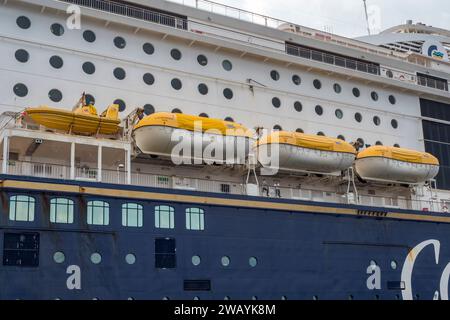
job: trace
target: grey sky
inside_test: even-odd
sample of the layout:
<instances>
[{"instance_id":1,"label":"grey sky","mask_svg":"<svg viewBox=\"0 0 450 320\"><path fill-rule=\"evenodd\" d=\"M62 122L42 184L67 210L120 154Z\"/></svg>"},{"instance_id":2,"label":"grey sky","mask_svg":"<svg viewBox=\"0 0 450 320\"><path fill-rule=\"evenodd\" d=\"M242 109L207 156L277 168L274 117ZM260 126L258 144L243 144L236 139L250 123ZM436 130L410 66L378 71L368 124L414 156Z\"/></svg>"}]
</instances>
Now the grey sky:
<instances>
[{"instance_id":1,"label":"grey sky","mask_svg":"<svg viewBox=\"0 0 450 320\"><path fill-rule=\"evenodd\" d=\"M330 31L336 34L351 37L366 35L367 31L362 0L239 0L214 0L217 2L266 15L316 29ZM367 4L374 18L373 22L380 21L379 25L382 30L398 24L403 24L406 20L411 19L415 22L422 22L426 24L450 30L450 0L367 0ZM378 20L376 13L377 9L380 14Z\"/></svg>"}]
</instances>

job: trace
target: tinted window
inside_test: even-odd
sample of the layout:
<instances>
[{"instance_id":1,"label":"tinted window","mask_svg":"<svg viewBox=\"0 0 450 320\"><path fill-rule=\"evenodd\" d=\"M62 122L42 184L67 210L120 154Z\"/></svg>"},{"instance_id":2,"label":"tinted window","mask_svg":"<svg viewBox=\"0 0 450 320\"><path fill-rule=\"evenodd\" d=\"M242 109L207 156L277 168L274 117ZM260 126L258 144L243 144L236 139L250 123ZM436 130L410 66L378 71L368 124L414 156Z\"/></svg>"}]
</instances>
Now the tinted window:
<instances>
[{"instance_id":1,"label":"tinted window","mask_svg":"<svg viewBox=\"0 0 450 320\"><path fill-rule=\"evenodd\" d=\"M24 16L19 16L16 20L17 25L21 28L23 29L27 29L31 26L31 22L29 18Z\"/></svg>"},{"instance_id":2,"label":"tinted window","mask_svg":"<svg viewBox=\"0 0 450 320\"><path fill-rule=\"evenodd\" d=\"M335 115L338 119L342 119L343 117L343 111L340 109L336 109L335 111Z\"/></svg>"},{"instance_id":3,"label":"tinted window","mask_svg":"<svg viewBox=\"0 0 450 320\"><path fill-rule=\"evenodd\" d=\"M29 59L29 54L26 50L22 49L18 49L15 53L15 57L17 61L24 63L28 61Z\"/></svg>"},{"instance_id":4,"label":"tinted window","mask_svg":"<svg viewBox=\"0 0 450 320\"><path fill-rule=\"evenodd\" d=\"M317 89L321 89L322 84L321 84L320 80L316 79L313 81L314 88L315 87Z\"/></svg>"},{"instance_id":5,"label":"tinted window","mask_svg":"<svg viewBox=\"0 0 450 320\"><path fill-rule=\"evenodd\" d=\"M389 99L389 101L392 105L396 104L396 98L392 95L390 95L388 99Z\"/></svg>"},{"instance_id":6,"label":"tinted window","mask_svg":"<svg viewBox=\"0 0 450 320\"><path fill-rule=\"evenodd\" d=\"M323 113L323 108L319 105L318 104L315 108L315 111L317 115L322 115Z\"/></svg>"},{"instance_id":7,"label":"tinted window","mask_svg":"<svg viewBox=\"0 0 450 320\"><path fill-rule=\"evenodd\" d=\"M336 83L333 85L333 87L334 91L339 94L340 92L341 94L342 89L340 85Z\"/></svg>"},{"instance_id":8,"label":"tinted window","mask_svg":"<svg viewBox=\"0 0 450 320\"><path fill-rule=\"evenodd\" d=\"M234 122L234 119L231 117L227 117L224 119L225 121Z\"/></svg>"},{"instance_id":9,"label":"tinted window","mask_svg":"<svg viewBox=\"0 0 450 320\"><path fill-rule=\"evenodd\" d=\"M379 117L378 116L374 116L373 119L373 121L376 126L380 125L381 121Z\"/></svg>"},{"instance_id":10,"label":"tinted window","mask_svg":"<svg viewBox=\"0 0 450 320\"><path fill-rule=\"evenodd\" d=\"M19 97L25 97L28 93L28 89L25 84L19 83L13 87L13 89L14 93Z\"/></svg>"},{"instance_id":11,"label":"tinted window","mask_svg":"<svg viewBox=\"0 0 450 320\"><path fill-rule=\"evenodd\" d=\"M198 85L198 90L200 94L205 95L208 93L208 88L206 84L202 83Z\"/></svg>"},{"instance_id":12,"label":"tinted window","mask_svg":"<svg viewBox=\"0 0 450 320\"><path fill-rule=\"evenodd\" d=\"M175 239L169 238L156 238L155 241L155 268L176 268L176 246Z\"/></svg>"},{"instance_id":13,"label":"tinted window","mask_svg":"<svg viewBox=\"0 0 450 320\"><path fill-rule=\"evenodd\" d=\"M90 30L86 30L83 32L83 36L84 40L90 43L94 42L96 40L96 36L94 32Z\"/></svg>"},{"instance_id":14,"label":"tinted window","mask_svg":"<svg viewBox=\"0 0 450 320\"><path fill-rule=\"evenodd\" d=\"M89 62L84 62L86 63L83 63L82 67L83 71L87 74L91 74L95 73L95 65L93 63Z\"/></svg>"},{"instance_id":15,"label":"tinted window","mask_svg":"<svg viewBox=\"0 0 450 320\"><path fill-rule=\"evenodd\" d=\"M199 116L201 117L208 118L209 117L208 114L204 113L200 113Z\"/></svg>"},{"instance_id":16,"label":"tinted window","mask_svg":"<svg viewBox=\"0 0 450 320\"><path fill-rule=\"evenodd\" d=\"M316 134L319 136L325 136L325 134L321 131L320 131Z\"/></svg>"},{"instance_id":17,"label":"tinted window","mask_svg":"<svg viewBox=\"0 0 450 320\"><path fill-rule=\"evenodd\" d=\"M143 75L143 79L144 83L148 85L152 85L153 84L155 80L153 75L150 73L146 73Z\"/></svg>"},{"instance_id":18,"label":"tinted window","mask_svg":"<svg viewBox=\"0 0 450 320\"><path fill-rule=\"evenodd\" d=\"M119 67L117 68L115 68L113 72L115 78L119 80L123 80L126 76L126 74L125 70Z\"/></svg>"},{"instance_id":19,"label":"tinted window","mask_svg":"<svg viewBox=\"0 0 450 320\"><path fill-rule=\"evenodd\" d=\"M177 78L175 78L171 80L171 84L172 88L176 90L180 90L182 88L182 84L180 80Z\"/></svg>"},{"instance_id":20,"label":"tinted window","mask_svg":"<svg viewBox=\"0 0 450 320\"><path fill-rule=\"evenodd\" d=\"M304 133L304 130L300 128L297 128L296 131L298 133Z\"/></svg>"},{"instance_id":21,"label":"tinted window","mask_svg":"<svg viewBox=\"0 0 450 320\"><path fill-rule=\"evenodd\" d=\"M197 58L198 63L202 66L206 66L208 62L207 58L205 57L207 56L202 55L198 55Z\"/></svg>"},{"instance_id":22,"label":"tinted window","mask_svg":"<svg viewBox=\"0 0 450 320\"><path fill-rule=\"evenodd\" d=\"M50 65L54 68L56 69L60 69L63 65L63 61L61 57L54 55L56 56L52 56L49 60Z\"/></svg>"},{"instance_id":23,"label":"tinted window","mask_svg":"<svg viewBox=\"0 0 450 320\"><path fill-rule=\"evenodd\" d=\"M273 69L270 73L271 78L276 81L278 81L280 77L279 73L277 72L279 71L274 70Z\"/></svg>"},{"instance_id":24,"label":"tinted window","mask_svg":"<svg viewBox=\"0 0 450 320\"><path fill-rule=\"evenodd\" d=\"M301 112L302 110L302 106L301 102L297 101L295 102L294 103L294 108L297 112Z\"/></svg>"},{"instance_id":25,"label":"tinted window","mask_svg":"<svg viewBox=\"0 0 450 320\"><path fill-rule=\"evenodd\" d=\"M357 122L361 122L362 120L362 115L359 113L355 113L354 117Z\"/></svg>"},{"instance_id":26,"label":"tinted window","mask_svg":"<svg viewBox=\"0 0 450 320\"><path fill-rule=\"evenodd\" d=\"M275 97L273 98L272 99L272 104L275 108L279 108L281 106L281 102L279 98Z\"/></svg>"},{"instance_id":27,"label":"tinted window","mask_svg":"<svg viewBox=\"0 0 450 320\"><path fill-rule=\"evenodd\" d=\"M226 99L232 99L233 97L233 93L231 89L227 88L226 88L223 90L223 94Z\"/></svg>"},{"instance_id":28,"label":"tinted window","mask_svg":"<svg viewBox=\"0 0 450 320\"><path fill-rule=\"evenodd\" d=\"M175 60L180 60L182 55L181 56L181 52L177 49L172 49L170 53L171 57Z\"/></svg>"},{"instance_id":29,"label":"tinted window","mask_svg":"<svg viewBox=\"0 0 450 320\"><path fill-rule=\"evenodd\" d=\"M151 55L154 53L154 46L150 43L144 43L143 46L143 50L146 54Z\"/></svg>"},{"instance_id":30,"label":"tinted window","mask_svg":"<svg viewBox=\"0 0 450 320\"><path fill-rule=\"evenodd\" d=\"M175 113L182 114L182 111L180 109L176 108L175 108L170 112Z\"/></svg>"},{"instance_id":31,"label":"tinted window","mask_svg":"<svg viewBox=\"0 0 450 320\"><path fill-rule=\"evenodd\" d=\"M64 28L61 24L57 23L55 23L51 25L50 29L53 34L57 36L60 36L64 34Z\"/></svg>"},{"instance_id":32,"label":"tinted window","mask_svg":"<svg viewBox=\"0 0 450 320\"><path fill-rule=\"evenodd\" d=\"M397 120L393 119L391 121L391 126L395 129L399 128L398 127L398 123Z\"/></svg>"},{"instance_id":33,"label":"tinted window","mask_svg":"<svg viewBox=\"0 0 450 320\"><path fill-rule=\"evenodd\" d=\"M296 75L293 75L292 78L292 80L295 85L299 85L301 84L301 80L300 76Z\"/></svg>"},{"instance_id":34,"label":"tinted window","mask_svg":"<svg viewBox=\"0 0 450 320\"><path fill-rule=\"evenodd\" d=\"M282 129L283 128L279 125L274 125L273 130L277 131L281 131Z\"/></svg>"},{"instance_id":35,"label":"tinted window","mask_svg":"<svg viewBox=\"0 0 450 320\"><path fill-rule=\"evenodd\" d=\"M377 92L373 91L371 93L371 97L373 101L377 101L379 97Z\"/></svg>"},{"instance_id":36,"label":"tinted window","mask_svg":"<svg viewBox=\"0 0 450 320\"><path fill-rule=\"evenodd\" d=\"M57 89L53 89L49 91L48 95L50 100L54 102L60 102L62 99L62 92Z\"/></svg>"},{"instance_id":37,"label":"tinted window","mask_svg":"<svg viewBox=\"0 0 450 320\"><path fill-rule=\"evenodd\" d=\"M155 107L154 109L153 105L149 104L145 104L143 108L144 108L144 113L147 115L153 114L155 111Z\"/></svg>"},{"instance_id":38,"label":"tinted window","mask_svg":"<svg viewBox=\"0 0 450 320\"><path fill-rule=\"evenodd\" d=\"M360 95L360 90L357 88L353 88L352 92L355 97L359 97Z\"/></svg>"},{"instance_id":39,"label":"tinted window","mask_svg":"<svg viewBox=\"0 0 450 320\"><path fill-rule=\"evenodd\" d=\"M119 36L114 38L114 44L117 48L121 49L125 48L126 44L126 43L125 39Z\"/></svg>"}]
</instances>

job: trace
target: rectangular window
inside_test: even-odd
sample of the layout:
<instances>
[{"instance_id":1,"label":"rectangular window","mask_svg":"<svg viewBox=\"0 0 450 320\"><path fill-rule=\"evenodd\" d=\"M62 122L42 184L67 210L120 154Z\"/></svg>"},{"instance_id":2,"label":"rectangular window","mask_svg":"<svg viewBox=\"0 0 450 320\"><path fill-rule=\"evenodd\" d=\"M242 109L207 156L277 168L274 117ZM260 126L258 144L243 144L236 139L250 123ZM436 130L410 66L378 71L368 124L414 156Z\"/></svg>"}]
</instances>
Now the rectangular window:
<instances>
[{"instance_id":1,"label":"rectangular window","mask_svg":"<svg viewBox=\"0 0 450 320\"><path fill-rule=\"evenodd\" d=\"M4 266L33 267L39 266L39 254L40 238L39 233L5 233L4 236L3 261Z\"/></svg>"},{"instance_id":2,"label":"rectangular window","mask_svg":"<svg viewBox=\"0 0 450 320\"><path fill-rule=\"evenodd\" d=\"M87 223L91 225L109 225L109 203L102 201L89 201L87 205Z\"/></svg>"},{"instance_id":3,"label":"rectangular window","mask_svg":"<svg viewBox=\"0 0 450 320\"><path fill-rule=\"evenodd\" d=\"M170 206L162 205L160 206L156 206L155 209L155 227L158 228L162 228L173 229L174 227L174 208Z\"/></svg>"},{"instance_id":4,"label":"rectangular window","mask_svg":"<svg viewBox=\"0 0 450 320\"><path fill-rule=\"evenodd\" d=\"M74 213L74 203L71 199L61 198L55 198L50 200L50 222L55 223L61 223L68 224L73 223L74 216L73 211Z\"/></svg>"},{"instance_id":5,"label":"rectangular window","mask_svg":"<svg viewBox=\"0 0 450 320\"><path fill-rule=\"evenodd\" d=\"M9 219L12 221L25 221L30 222L34 221L35 207L35 200L33 197L22 195L10 196L9 207Z\"/></svg>"},{"instance_id":6,"label":"rectangular window","mask_svg":"<svg viewBox=\"0 0 450 320\"><path fill-rule=\"evenodd\" d=\"M220 184L221 192L224 193L230 193L230 185L228 184Z\"/></svg>"},{"instance_id":7,"label":"rectangular window","mask_svg":"<svg viewBox=\"0 0 450 320\"><path fill-rule=\"evenodd\" d=\"M191 230L204 230L204 210L199 208L187 208L186 211L186 229Z\"/></svg>"},{"instance_id":8,"label":"rectangular window","mask_svg":"<svg viewBox=\"0 0 450 320\"><path fill-rule=\"evenodd\" d=\"M122 205L122 224L123 226L132 227L142 227L143 225L143 206L139 204L135 203L126 203Z\"/></svg>"},{"instance_id":9,"label":"rectangular window","mask_svg":"<svg viewBox=\"0 0 450 320\"><path fill-rule=\"evenodd\" d=\"M176 246L175 239L171 238L155 238L155 268L159 268L163 269L168 268L176 268Z\"/></svg>"}]
</instances>

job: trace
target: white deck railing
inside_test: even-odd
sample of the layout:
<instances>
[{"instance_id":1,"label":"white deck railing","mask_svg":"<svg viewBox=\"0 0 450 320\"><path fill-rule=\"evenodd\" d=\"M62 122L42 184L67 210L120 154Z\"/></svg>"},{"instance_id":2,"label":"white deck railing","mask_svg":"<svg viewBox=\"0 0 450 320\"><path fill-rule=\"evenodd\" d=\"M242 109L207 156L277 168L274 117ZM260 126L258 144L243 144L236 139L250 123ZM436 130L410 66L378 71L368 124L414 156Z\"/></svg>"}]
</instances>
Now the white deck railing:
<instances>
[{"instance_id":1,"label":"white deck railing","mask_svg":"<svg viewBox=\"0 0 450 320\"><path fill-rule=\"evenodd\" d=\"M240 195L246 195L246 185L242 182L200 179L193 177L188 177L161 175L152 173L146 173L134 171L131 175L131 184L133 185L160 188L165 188ZM264 197L322 202L338 203L342 204L351 203L345 194L320 190L267 185L259 187L259 195ZM8 170L7 174L16 175L57 179L70 179L70 167L64 165L10 160L7 166ZM442 204L437 201L414 200L400 197L388 197L378 196L358 195L357 203L364 206L383 207L418 210L421 211L434 211L438 212L442 211ZM75 180L86 181L100 181L105 183L120 184L126 184L126 172L122 170L108 170L102 169L102 175L100 180L97 168L84 167L77 167L75 171Z\"/></svg>"}]
</instances>

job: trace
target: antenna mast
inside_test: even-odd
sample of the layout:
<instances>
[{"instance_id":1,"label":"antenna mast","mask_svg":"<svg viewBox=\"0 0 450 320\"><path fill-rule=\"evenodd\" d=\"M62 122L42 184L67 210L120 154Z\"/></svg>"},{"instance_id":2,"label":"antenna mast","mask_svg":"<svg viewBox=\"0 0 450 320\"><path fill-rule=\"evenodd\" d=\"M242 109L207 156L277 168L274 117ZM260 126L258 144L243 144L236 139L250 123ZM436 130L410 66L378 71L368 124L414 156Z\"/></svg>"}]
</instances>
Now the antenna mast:
<instances>
[{"instance_id":1,"label":"antenna mast","mask_svg":"<svg viewBox=\"0 0 450 320\"><path fill-rule=\"evenodd\" d=\"M366 0L363 0L364 5L365 15L367 26L368 35L371 35L369 24L369 21L367 9Z\"/></svg>"}]
</instances>

